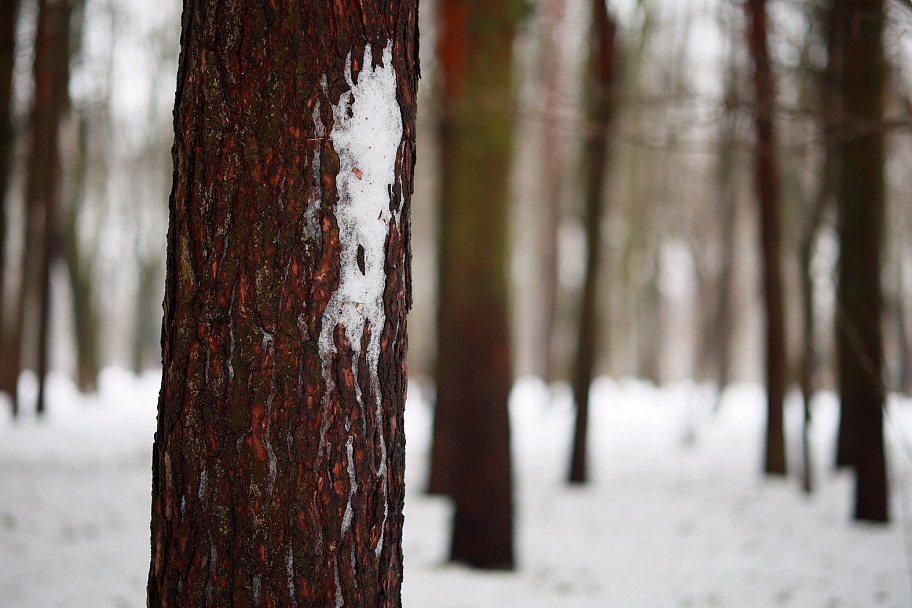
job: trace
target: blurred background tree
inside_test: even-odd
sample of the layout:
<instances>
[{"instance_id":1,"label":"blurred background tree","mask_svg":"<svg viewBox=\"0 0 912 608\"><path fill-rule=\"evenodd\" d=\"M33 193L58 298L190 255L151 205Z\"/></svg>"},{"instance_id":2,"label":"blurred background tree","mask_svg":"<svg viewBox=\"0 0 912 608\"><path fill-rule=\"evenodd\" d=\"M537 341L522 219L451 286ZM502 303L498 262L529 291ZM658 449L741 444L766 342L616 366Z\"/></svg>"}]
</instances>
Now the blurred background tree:
<instances>
[{"instance_id":1,"label":"blurred background tree","mask_svg":"<svg viewBox=\"0 0 912 608\"><path fill-rule=\"evenodd\" d=\"M726 385L767 378L763 270L753 162L765 160L766 187L779 191L779 228L781 346L775 346L777 386L768 392L774 417L792 388L801 390L806 428L819 390L842 390L845 401L844 445L862 440L878 451L880 408L887 394L912 387L912 337L909 333L912 210L909 206L912 108L912 14L905 0L869 6L834 0L764 2L768 78L775 88L756 88L757 45L748 44L758 1L617 0L609 5L616 24L617 82L606 152L614 168L598 201L606 211L597 231L585 208L584 140L593 131L584 93L594 83L587 67L593 4L588 0L532 0L456 10L444 0L422 2L423 72L413 224L415 306L410 316L410 378L437 390L439 451L450 452L443 437L478 441L471 424L496 427L489 444L508 459L506 401L513 377L537 373L550 384L552 397L569 393L583 301L592 296L601 324L585 335L593 339L592 374L642 378L661 384L692 378L694 402L711 401L724 410ZM180 6L175 0L154 5L136 0L22 0L0 2L0 391L8 408L34 409L44 371L68 376L83 390L93 390L100 369L111 365L158 372L163 266ZM867 294L880 285L882 302L866 313L864 347L836 328L853 327L849 271L847 238L871 243L877 235L881 243L862 265ZM849 355L866 362L866 440L853 433ZM48 49L41 24L51 9L70 12L54 19L56 101L49 103L37 76ZM455 320L445 309L456 304L450 280L476 296L493 293L489 304L437 330L438 318ZM850 219L850 188L865 193L861 217L874 222L864 237L844 231L864 224ZM587 233L597 240L597 290L585 297ZM806 434L803 449L791 450L788 469L776 446L775 471L810 470ZM454 14L474 37L455 46L440 38ZM483 379L496 386L496 406L487 409L472 392ZM38 107L48 107L59 124L39 138ZM446 271L456 250L472 258L462 275ZM877 24L850 52L848 35L871 23ZM481 344L497 344L497 365L483 363ZM763 122L777 137L757 148L756 130ZM860 86L843 80L862 73L880 80ZM478 345L458 351L451 346L474 336ZM509 483L509 465L500 465L498 486ZM453 218L464 213L461 234L452 230ZM448 61L437 57L438 48L453 46ZM468 103L454 103L453 81ZM466 415L474 407L498 421ZM470 458L481 458L485 450L464 448ZM839 463L855 466L845 447ZM863 143L880 152L852 152ZM430 489L449 494L446 480ZM689 440L700 440L696 419ZM457 413L446 423L448 401Z\"/></svg>"}]
</instances>

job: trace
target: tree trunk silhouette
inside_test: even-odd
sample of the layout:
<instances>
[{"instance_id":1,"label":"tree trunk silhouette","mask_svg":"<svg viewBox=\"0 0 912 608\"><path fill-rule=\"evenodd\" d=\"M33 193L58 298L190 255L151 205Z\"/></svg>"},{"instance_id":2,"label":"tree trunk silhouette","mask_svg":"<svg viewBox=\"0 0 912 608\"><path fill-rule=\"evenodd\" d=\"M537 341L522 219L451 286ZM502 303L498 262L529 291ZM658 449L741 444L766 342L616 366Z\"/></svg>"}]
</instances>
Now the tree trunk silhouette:
<instances>
[{"instance_id":1,"label":"tree trunk silhouette","mask_svg":"<svg viewBox=\"0 0 912 608\"><path fill-rule=\"evenodd\" d=\"M175 112L174 179L171 197L162 341L164 366L153 458L152 555L148 583L149 606L317 606L396 607L401 605L406 315L410 302L410 207L414 163L418 41L416 2L375 2L367 9L331 3L206 2L185 2Z\"/></svg>"},{"instance_id":2,"label":"tree trunk silhouette","mask_svg":"<svg viewBox=\"0 0 912 608\"><path fill-rule=\"evenodd\" d=\"M773 110L775 99L774 81L768 54L765 0L749 0L746 6L749 19L749 42L754 65L754 77L755 99L754 118L756 132L755 173L755 185L759 211L760 237L763 265L763 294L765 311L766 371L768 410L764 469L767 474L784 475L786 471L783 419L783 404L786 368L783 298L783 285L781 271L781 241L779 187L773 121Z\"/></svg>"},{"instance_id":3,"label":"tree trunk silhouette","mask_svg":"<svg viewBox=\"0 0 912 608\"><path fill-rule=\"evenodd\" d=\"M4 0L0 5L0 370L5 369L8 355L8 343L6 293L5 287L6 283L8 216L9 185L15 137L11 116L12 82L16 53L16 27L20 4L19 0ZM4 372L0 372L0 390L10 390Z\"/></svg>"},{"instance_id":4,"label":"tree trunk silhouette","mask_svg":"<svg viewBox=\"0 0 912 608\"><path fill-rule=\"evenodd\" d=\"M882 0L837 0L845 3L842 23L843 49L841 89L844 123L839 192L840 255L837 304L837 331L839 386L843 421L849 436L847 460L856 470L855 519L884 523L889 520L888 496L883 433L883 410L885 395L883 364L881 260L885 215L885 187L883 171L885 148L882 127L886 65L882 43L884 12Z\"/></svg>"},{"instance_id":5,"label":"tree trunk silhouette","mask_svg":"<svg viewBox=\"0 0 912 608\"><path fill-rule=\"evenodd\" d=\"M513 568L513 519L508 398L512 381L509 335L507 260L508 250L507 230L510 171L513 140L512 73L513 31L522 6L512 0L443 0L439 9L442 18L439 49L442 82L441 143L441 194L440 209L437 391L430 491L450 495L455 505L450 558L478 568Z\"/></svg>"},{"instance_id":6,"label":"tree trunk silhouette","mask_svg":"<svg viewBox=\"0 0 912 608\"><path fill-rule=\"evenodd\" d=\"M588 482L587 457L587 434L590 390L598 347L597 338L599 333L598 296L600 284L602 244L601 233L609 155L608 133L614 116L616 68L615 24L603 0L594 0L593 5L593 27L589 63L589 131L586 136L584 152L585 182L585 209L584 218L587 252L585 264L585 277L578 329L576 358L573 380L573 393L576 411L569 477L571 484Z\"/></svg>"}]
</instances>

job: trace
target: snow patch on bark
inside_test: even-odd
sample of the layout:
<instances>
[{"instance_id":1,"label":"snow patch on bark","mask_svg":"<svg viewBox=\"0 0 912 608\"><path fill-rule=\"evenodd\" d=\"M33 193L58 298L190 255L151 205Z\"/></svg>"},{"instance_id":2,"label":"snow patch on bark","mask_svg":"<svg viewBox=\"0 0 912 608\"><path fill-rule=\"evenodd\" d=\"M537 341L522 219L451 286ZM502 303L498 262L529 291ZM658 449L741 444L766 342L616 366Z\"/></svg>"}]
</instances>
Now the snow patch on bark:
<instances>
[{"instance_id":1,"label":"snow patch on bark","mask_svg":"<svg viewBox=\"0 0 912 608\"><path fill-rule=\"evenodd\" d=\"M324 421L321 431L321 456L329 452L325 434L328 429L330 396L336 388L331 367L337 353L334 337L337 327L341 325L353 355L352 371L356 398L364 421L367 405L373 405L375 423L382 426L382 400L379 376L380 339L386 322L383 297L386 286L385 247L391 222L400 222L399 213L390 211L390 201L396 181L396 159L403 133L401 112L397 99L396 75L392 63L392 42L388 42L382 54L382 65L374 66L371 46L367 44L356 84L352 72L352 54L348 55L344 72L349 88L332 108L334 122L329 136L340 163L336 183L338 198L335 214L339 232L340 254L340 281L323 314L318 345L326 391L323 399ZM349 529L352 521L352 498L356 490L353 451L353 437L349 434L346 446L350 490L340 532L343 536ZM365 355L374 404L366 404L358 377L358 362ZM384 435L381 431L378 435L381 461L377 475L385 478L387 451ZM336 608L344 604L337 563L334 563L336 586ZM312 117L317 134L325 130L316 107ZM366 353L361 342L366 330L368 334ZM346 429L350 431L350 422L346 421Z\"/></svg>"},{"instance_id":2,"label":"snow patch on bark","mask_svg":"<svg viewBox=\"0 0 912 608\"><path fill-rule=\"evenodd\" d=\"M382 402L379 375L380 338L386 321L383 298L386 285L385 264L385 246L392 221L399 222L399 214L390 211L390 200L396 180L395 163L403 132L401 112L396 95L396 75L392 63L392 42L383 50L382 65L373 66L371 45L366 47L357 83L353 81L351 53L346 60L345 77L350 88L332 108L334 121L330 136L341 165L336 181L339 197L335 211L341 248L340 281L323 314L319 346L323 377L327 388L323 408L328 408L330 394L335 388L330 366L337 352L333 334L341 323L353 354L352 372L355 378L355 393L364 418L365 405L358 376L358 361L362 354L362 337L367 327L369 335L365 356L373 398L375 424L382 424ZM378 434L381 459L378 476L386 476L386 445L382 431ZM342 534L346 532L351 523L350 502L343 519ZM323 129L316 112L313 120L317 131ZM353 478L353 463L349 454L349 477ZM328 421L330 412L324 411L324 420ZM327 445L324 435L321 439L322 447Z\"/></svg>"}]
</instances>

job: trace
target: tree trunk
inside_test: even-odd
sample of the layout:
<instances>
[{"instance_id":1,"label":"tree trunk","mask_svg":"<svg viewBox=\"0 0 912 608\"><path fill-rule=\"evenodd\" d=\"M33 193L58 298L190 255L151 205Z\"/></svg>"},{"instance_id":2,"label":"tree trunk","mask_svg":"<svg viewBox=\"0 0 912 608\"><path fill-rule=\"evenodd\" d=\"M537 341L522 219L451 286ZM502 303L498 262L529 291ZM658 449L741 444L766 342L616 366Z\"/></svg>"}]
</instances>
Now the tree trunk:
<instances>
[{"instance_id":1,"label":"tree trunk","mask_svg":"<svg viewBox=\"0 0 912 608\"><path fill-rule=\"evenodd\" d=\"M135 307L134 331L132 349L132 365L134 372L138 375L155 363L150 357L149 349L154 340L150 335L149 329L152 321L157 312L154 305L156 292L159 287L158 279L161 268L158 260L141 256L137 261L138 273L138 286Z\"/></svg>"},{"instance_id":2,"label":"tree trunk","mask_svg":"<svg viewBox=\"0 0 912 608\"><path fill-rule=\"evenodd\" d=\"M230 3L207 1L185 3L175 112L174 179L171 197L163 329L163 376L153 457L152 553L148 585L149 606L319 606L392 607L401 605L406 315L410 302L410 207L415 149L417 66L417 2L376 2L365 8L334 3Z\"/></svg>"},{"instance_id":3,"label":"tree trunk","mask_svg":"<svg viewBox=\"0 0 912 608\"><path fill-rule=\"evenodd\" d=\"M597 338L599 333L598 300L602 247L601 233L609 152L608 132L614 115L616 57L615 36L616 26L603 0L594 0L593 5L593 28L589 61L590 65L589 88L590 99L589 116L590 130L587 135L584 151L585 172L585 213L584 218L587 250L584 285L577 340L577 352L574 372L573 389L576 412L569 479L572 484L588 482L587 460L587 435L590 386L593 378L598 347Z\"/></svg>"},{"instance_id":4,"label":"tree trunk","mask_svg":"<svg viewBox=\"0 0 912 608\"><path fill-rule=\"evenodd\" d=\"M70 203L64 217L62 240L62 254L67 267L72 297L73 319L76 355L76 384L82 392L95 391L99 372L98 345L98 316L93 297L94 272L92 260L85 257L80 247L78 225L80 215L86 200L86 181L88 169L88 136L89 122L87 117L81 116L78 125L76 158L72 172L72 194L69 198Z\"/></svg>"},{"instance_id":5,"label":"tree trunk","mask_svg":"<svg viewBox=\"0 0 912 608\"><path fill-rule=\"evenodd\" d=\"M12 82L16 52L16 26L20 4L19 0L3 0L0 4L0 369L6 369L5 361L8 354L6 312L6 282L8 218L8 193L15 136L11 116ZM4 374L0 372L0 391L8 388L3 378Z\"/></svg>"},{"instance_id":6,"label":"tree trunk","mask_svg":"<svg viewBox=\"0 0 912 608\"><path fill-rule=\"evenodd\" d=\"M440 8L442 20L439 54L442 73L441 154L442 161L440 222L437 390L430 490L451 495L455 508L450 559L483 568L513 568L513 517L508 405L512 376L509 340L507 234L510 170L513 140L512 73L513 31L522 7L512 0L480 1L443 0Z\"/></svg>"},{"instance_id":7,"label":"tree trunk","mask_svg":"<svg viewBox=\"0 0 912 608\"><path fill-rule=\"evenodd\" d=\"M563 91L561 77L564 68L560 30L564 18L565 0L550 0L543 5L545 13L542 24L540 64L543 70L544 122L542 133L541 200L538 222L539 230L539 248L540 306L537 326L539 335L535 370L546 384L555 380L554 357L554 338L557 312L558 290L558 231L560 223L560 210L565 157L560 125L561 95Z\"/></svg>"},{"instance_id":8,"label":"tree trunk","mask_svg":"<svg viewBox=\"0 0 912 608\"><path fill-rule=\"evenodd\" d=\"M835 189L836 168L838 159L838 148L835 144L834 118L839 111L838 81L840 68L839 64L841 51L839 30L841 26L838 16L832 6L825 6L822 16L823 29L826 33L827 63L819 82L821 105L819 127L823 140L822 161L817 192L803 223L799 246L799 262L802 327L802 350L800 368L800 383L803 401L802 449L804 465L802 479L803 488L808 494L813 490L812 466L809 434L812 421L811 402L815 391L814 378L818 365L819 356L816 343L815 304L812 265L815 242L824 218L826 209Z\"/></svg>"},{"instance_id":9,"label":"tree trunk","mask_svg":"<svg viewBox=\"0 0 912 608\"><path fill-rule=\"evenodd\" d=\"M38 387L36 410L40 416L46 409L46 382L49 365L51 286L53 266L59 255L60 236L59 215L62 181L60 145L60 120L69 103L69 74L71 17L73 5L80 0L40 0L39 5L39 20L37 33L36 49L47 47L48 51L43 61L40 51L36 50L35 67L35 117L36 146L32 151L31 163L45 165L45 182L34 182L38 204L43 210L43 237L41 250L38 307L38 334L36 372Z\"/></svg>"},{"instance_id":10,"label":"tree trunk","mask_svg":"<svg viewBox=\"0 0 912 608\"><path fill-rule=\"evenodd\" d=\"M759 209L760 236L763 264L763 293L765 309L766 371L768 402L768 415L765 456L765 470L767 474L782 475L786 473L783 421L783 404L786 368L784 325L783 286L781 271L781 241L779 188L773 122L773 110L775 99L774 81L768 55L765 0L749 0L747 6L750 24L749 39L754 66L756 149L755 185Z\"/></svg>"},{"instance_id":11,"label":"tree trunk","mask_svg":"<svg viewBox=\"0 0 912 608\"><path fill-rule=\"evenodd\" d=\"M736 37L733 33L730 38L729 58L726 73L726 89L723 109L724 113L719 136L719 148L715 175L718 181L718 196L716 207L718 211L720 231L719 240L720 249L714 320L712 324L712 335L706 335L707 342L711 340L716 343L709 349L714 353L715 372L718 389L715 411L720 409L724 392L730 382L732 373L731 367L733 318L733 296L735 241L738 204L738 182L739 166L736 155L738 140L737 114L738 94L737 88L738 74L736 55Z\"/></svg>"},{"instance_id":12,"label":"tree trunk","mask_svg":"<svg viewBox=\"0 0 912 608\"><path fill-rule=\"evenodd\" d=\"M884 9L882 0L837 0L846 4L842 26L844 46L841 86L845 124L839 190L840 257L837 308L837 341L839 352L839 384L843 421L850 434L848 460L855 468L857 477L855 519L883 522L888 520L888 496L883 433L883 410L885 395L883 368L881 258L885 216L885 188L883 172L885 153L882 126L886 67L882 44Z\"/></svg>"}]
</instances>

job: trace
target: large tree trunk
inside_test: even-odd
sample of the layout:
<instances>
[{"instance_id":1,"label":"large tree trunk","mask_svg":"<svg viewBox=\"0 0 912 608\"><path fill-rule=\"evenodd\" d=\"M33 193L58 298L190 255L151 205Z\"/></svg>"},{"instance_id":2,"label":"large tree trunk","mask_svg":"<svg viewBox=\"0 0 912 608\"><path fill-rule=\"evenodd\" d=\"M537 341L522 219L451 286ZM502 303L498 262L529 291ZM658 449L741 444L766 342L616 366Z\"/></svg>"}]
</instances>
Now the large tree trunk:
<instances>
[{"instance_id":1,"label":"large tree trunk","mask_svg":"<svg viewBox=\"0 0 912 608\"><path fill-rule=\"evenodd\" d=\"M450 559L483 568L513 568L512 477L507 403L512 380L509 338L507 255L508 194L513 137L512 76L513 33L520 6L513 0L444 0L441 5L442 25L439 50L442 73L441 152L442 161L440 222L437 390L430 490L450 495L456 503Z\"/></svg>"},{"instance_id":2,"label":"large tree trunk","mask_svg":"<svg viewBox=\"0 0 912 608\"><path fill-rule=\"evenodd\" d=\"M763 263L763 293L765 309L766 372L768 403L768 414L765 455L765 472L769 474L784 475L786 471L783 419L783 404L786 370L783 286L781 271L781 240L779 188L773 122L773 110L775 99L774 81L768 54L765 0L749 0L747 6L750 22L749 41L754 64L756 151L755 185L759 210L760 238Z\"/></svg>"},{"instance_id":3,"label":"large tree trunk","mask_svg":"<svg viewBox=\"0 0 912 608\"><path fill-rule=\"evenodd\" d=\"M6 323L6 280L8 219L7 215L9 181L13 153L14 139L11 111L12 89L12 81L16 52L15 35L19 9L19 0L1 0L0 5L0 369L5 368L5 360L8 353ZM0 373L0 390L7 389L2 373Z\"/></svg>"},{"instance_id":4,"label":"large tree trunk","mask_svg":"<svg viewBox=\"0 0 912 608\"><path fill-rule=\"evenodd\" d=\"M409 220L414 158L418 43L416 2L376 2L365 8L328 2L230 3L185 1L175 114L174 179L171 198L162 342L164 368L153 457L152 553L148 585L149 606L321 606L392 607L401 605L406 315L410 303Z\"/></svg>"},{"instance_id":5,"label":"large tree trunk","mask_svg":"<svg viewBox=\"0 0 912 608\"><path fill-rule=\"evenodd\" d=\"M842 423L849 439L845 460L855 467L857 477L855 519L883 522L888 521L888 497L883 435L883 409L885 397L883 371L881 258L885 213L885 191L883 169L885 154L882 126L886 67L882 44L884 11L882 0L837 0L837 4L845 4L842 23L843 49L841 88L845 126L841 155L842 169L839 182L839 211L840 257L837 308L837 337Z\"/></svg>"},{"instance_id":6,"label":"large tree trunk","mask_svg":"<svg viewBox=\"0 0 912 608\"><path fill-rule=\"evenodd\" d=\"M602 245L602 223L609 152L608 132L614 115L616 54L615 39L616 27L603 0L594 0L593 5L593 27L590 56L589 92L590 96L589 125L584 151L585 157L585 212L584 216L587 252L585 264L585 278L578 329L576 358L573 380L573 390L576 412L569 476L570 483L583 483L588 480L587 461L587 435L590 388L594 372L598 347L597 338L599 333L598 296L600 284Z\"/></svg>"}]
</instances>

